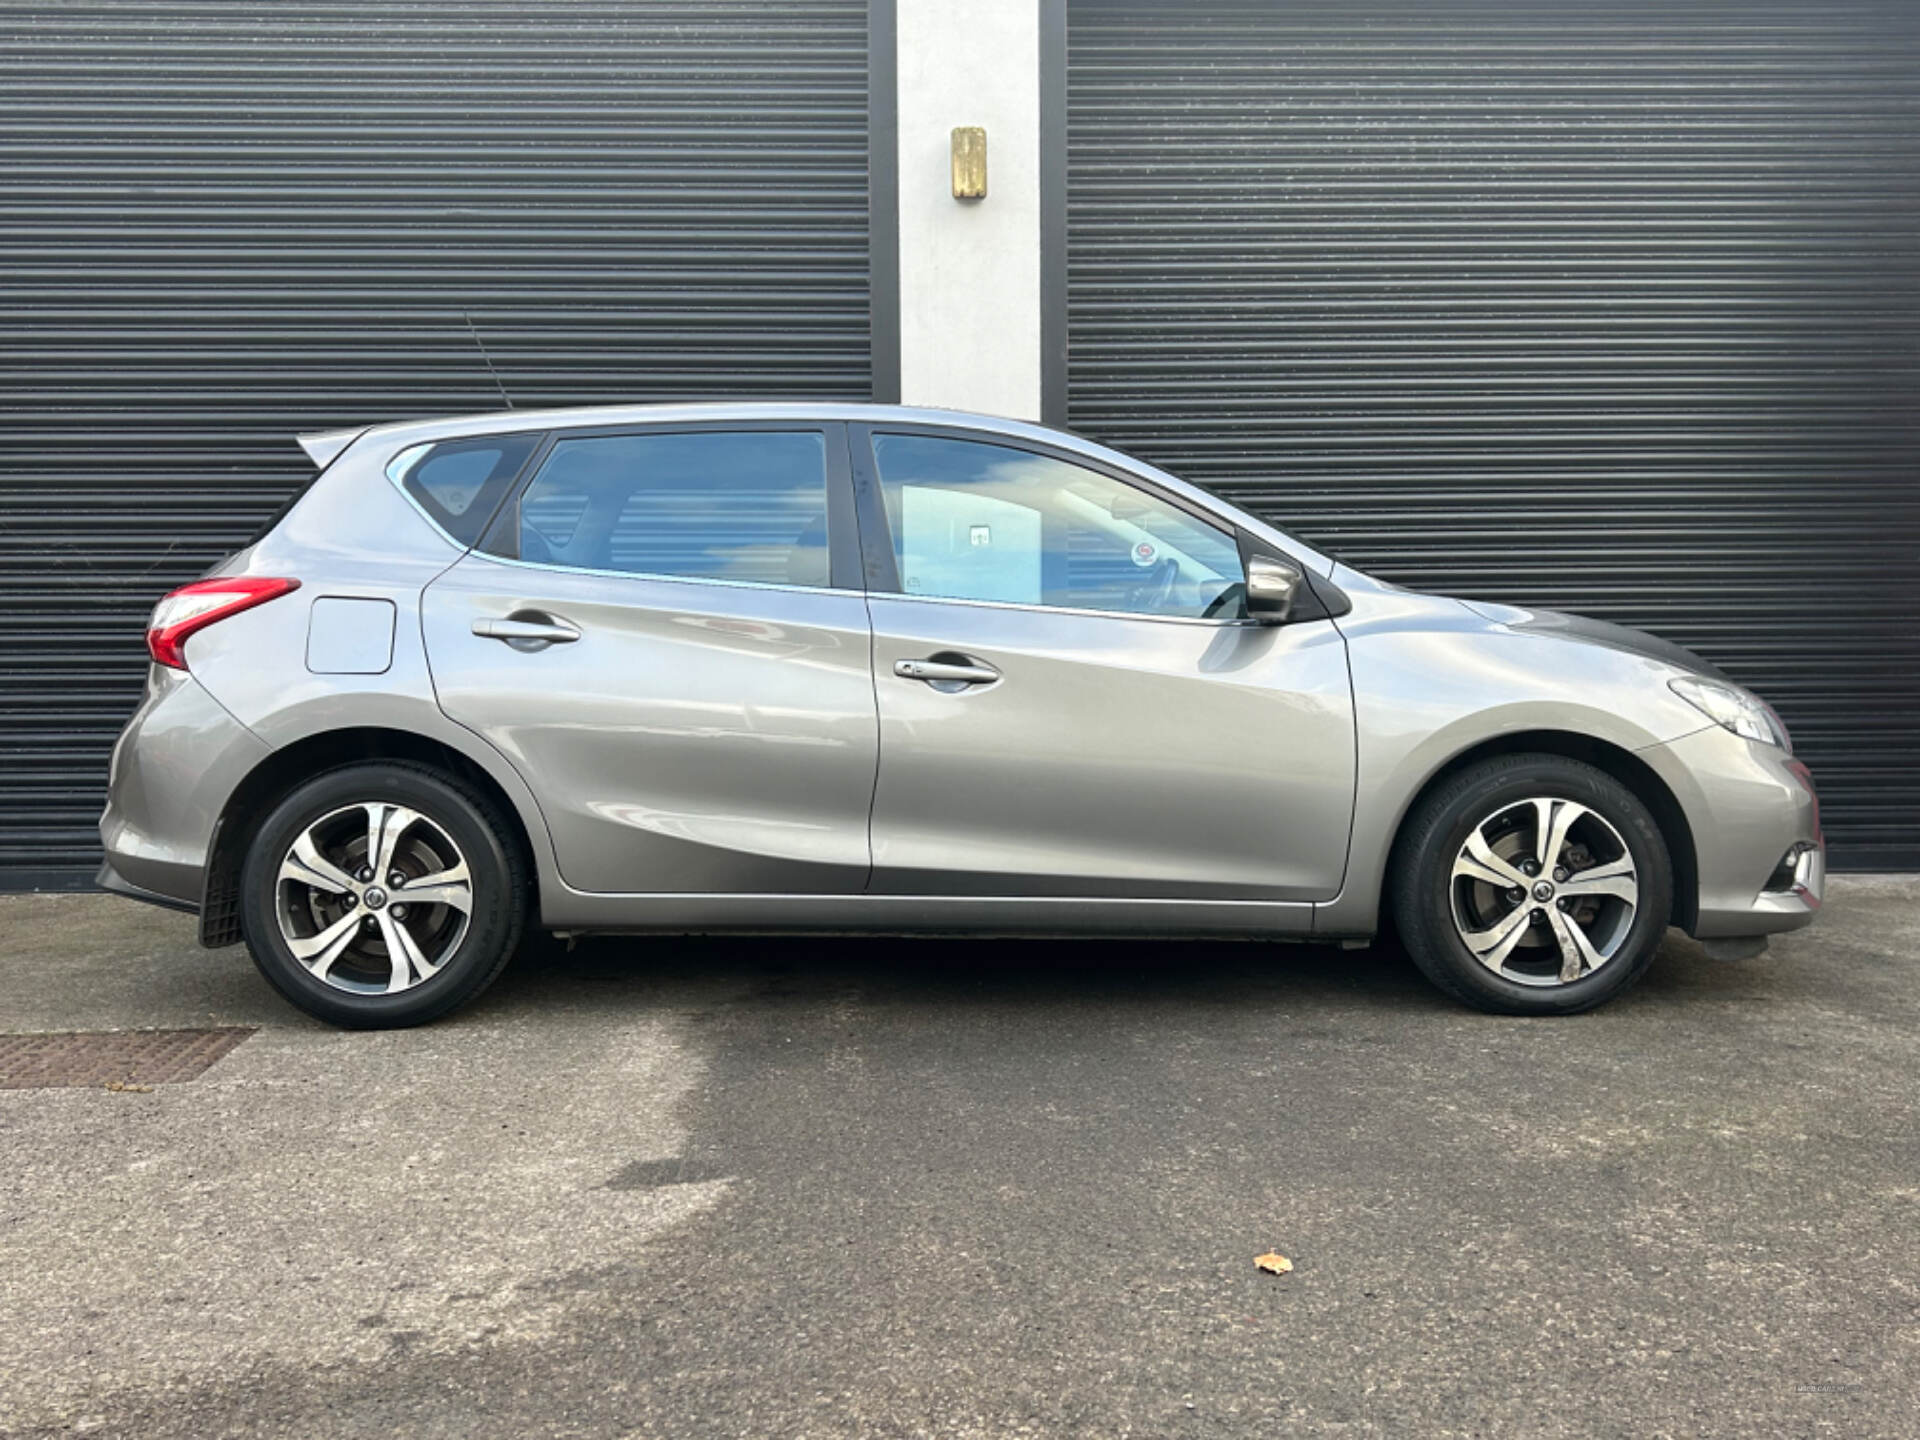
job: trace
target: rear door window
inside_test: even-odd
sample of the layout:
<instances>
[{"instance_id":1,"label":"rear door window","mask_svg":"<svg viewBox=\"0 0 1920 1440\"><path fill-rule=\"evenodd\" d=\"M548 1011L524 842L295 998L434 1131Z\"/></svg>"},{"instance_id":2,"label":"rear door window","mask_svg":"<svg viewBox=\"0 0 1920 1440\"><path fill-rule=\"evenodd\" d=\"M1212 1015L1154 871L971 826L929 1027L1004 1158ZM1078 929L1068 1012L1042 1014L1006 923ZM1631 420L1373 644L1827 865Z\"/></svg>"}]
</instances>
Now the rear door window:
<instances>
[{"instance_id":1,"label":"rear door window","mask_svg":"<svg viewBox=\"0 0 1920 1440\"><path fill-rule=\"evenodd\" d=\"M525 489L500 548L523 561L664 577L817 587L829 585L828 490L825 435L818 431L649 432L559 438Z\"/></svg>"}]
</instances>

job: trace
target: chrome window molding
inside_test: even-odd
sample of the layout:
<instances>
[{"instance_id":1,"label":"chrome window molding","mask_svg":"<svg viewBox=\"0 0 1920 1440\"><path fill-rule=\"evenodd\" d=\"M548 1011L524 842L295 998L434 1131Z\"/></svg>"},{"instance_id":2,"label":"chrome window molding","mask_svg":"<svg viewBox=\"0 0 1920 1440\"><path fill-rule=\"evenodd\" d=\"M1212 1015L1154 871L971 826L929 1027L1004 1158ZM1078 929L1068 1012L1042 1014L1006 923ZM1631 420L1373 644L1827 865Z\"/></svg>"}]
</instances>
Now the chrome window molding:
<instances>
[{"instance_id":1,"label":"chrome window molding","mask_svg":"<svg viewBox=\"0 0 1920 1440\"><path fill-rule=\"evenodd\" d=\"M1216 618L1196 616L1161 615L1125 610L1111 610L1056 606L1023 602L995 601L876 590L865 592L871 599L913 603L925 603L1090 618L1130 620L1211 628L1262 628L1262 621L1245 618Z\"/></svg>"},{"instance_id":2,"label":"chrome window molding","mask_svg":"<svg viewBox=\"0 0 1920 1440\"><path fill-rule=\"evenodd\" d=\"M822 586L811 586L575 566L546 562L531 562L474 549L474 558L494 564L551 573L688 585L708 585L770 592L826 595L1058 615L1086 618L1134 620L1210 628L1262 628L1259 620L1156 615L1130 611L1085 609L1035 604L907 594L902 592ZM459 544L436 525L436 530L452 544Z\"/></svg>"},{"instance_id":3,"label":"chrome window molding","mask_svg":"<svg viewBox=\"0 0 1920 1440\"><path fill-rule=\"evenodd\" d=\"M577 566L548 562L532 562L501 556L475 548L473 558L495 564L552 573L689 585L706 585L773 592L865 598L868 592L853 589L719 578L715 577L678 575Z\"/></svg>"}]
</instances>

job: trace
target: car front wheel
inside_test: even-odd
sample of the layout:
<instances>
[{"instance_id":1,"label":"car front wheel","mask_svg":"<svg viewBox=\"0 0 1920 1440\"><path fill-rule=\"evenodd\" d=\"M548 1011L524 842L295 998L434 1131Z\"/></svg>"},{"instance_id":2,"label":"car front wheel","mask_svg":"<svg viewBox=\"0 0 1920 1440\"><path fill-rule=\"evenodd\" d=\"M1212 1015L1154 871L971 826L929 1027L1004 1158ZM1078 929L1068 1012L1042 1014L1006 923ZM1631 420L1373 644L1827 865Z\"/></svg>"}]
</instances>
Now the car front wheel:
<instances>
[{"instance_id":1,"label":"car front wheel","mask_svg":"<svg viewBox=\"0 0 1920 1440\"><path fill-rule=\"evenodd\" d=\"M1394 910L1403 941L1416 964L1440 989L1475 1007L1508 1014L1565 1014L1593 1008L1627 989L1647 970L1670 919L1673 889L1668 851L1653 815L1634 793L1609 774L1578 761L1550 754L1490 758L1447 780L1417 805L1394 852L1392 881Z\"/></svg>"},{"instance_id":2,"label":"car front wheel","mask_svg":"<svg viewBox=\"0 0 1920 1440\"><path fill-rule=\"evenodd\" d=\"M475 997L495 979L514 952L522 929L526 883L523 864L495 807L477 790L448 774L404 761L352 765L322 774L288 792L264 819L249 848L241 876L243 933L257 967L292 1003L320 1019L351 1028L400 1027L432 1020Z\"/></svg>"}]
</instances>

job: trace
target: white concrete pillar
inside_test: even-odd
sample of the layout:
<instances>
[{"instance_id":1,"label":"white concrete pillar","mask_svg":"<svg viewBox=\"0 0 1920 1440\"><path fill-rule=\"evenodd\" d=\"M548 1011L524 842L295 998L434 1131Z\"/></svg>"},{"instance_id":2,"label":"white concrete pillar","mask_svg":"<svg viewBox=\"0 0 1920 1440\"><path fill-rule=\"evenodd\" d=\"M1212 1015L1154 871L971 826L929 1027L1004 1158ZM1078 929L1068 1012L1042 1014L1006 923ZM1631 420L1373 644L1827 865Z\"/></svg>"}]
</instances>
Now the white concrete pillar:
<instances>
[{"instance_id":1,"label":"white concrete pillar","mask_svg":"<svg viewBox=\"0 0 1920 1440\"><path fill-rule=\"evenodd\" d=\"M897 0L897 172L901 397L904 403L970 410L1027 419L1041 416L1040 0ZM987 134L988 186L984 200L955 200L951 192L950 136L959 126L981 126Z\"/></svg>"}]
</instances>

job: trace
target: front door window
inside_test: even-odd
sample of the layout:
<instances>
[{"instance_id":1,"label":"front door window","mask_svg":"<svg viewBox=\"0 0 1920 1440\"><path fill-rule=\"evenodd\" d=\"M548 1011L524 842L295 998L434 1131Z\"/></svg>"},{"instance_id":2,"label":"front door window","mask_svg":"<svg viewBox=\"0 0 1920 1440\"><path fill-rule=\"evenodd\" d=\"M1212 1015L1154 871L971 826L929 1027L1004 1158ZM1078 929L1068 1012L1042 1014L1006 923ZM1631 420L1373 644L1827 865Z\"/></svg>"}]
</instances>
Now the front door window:
<instances>
[{"instance_id":1,"label":"front door window","mask_svg":"<svg viewBox=\"0 0 1920 1440\"><path fill-rule=\"evenodd\" d=\"M1244 576L1234 536L1147 492L1092 469L1017 448L939 436L880 433L873 442L904 594L1168 617L1243 619Z\"/></svg>"}]
</instances>

